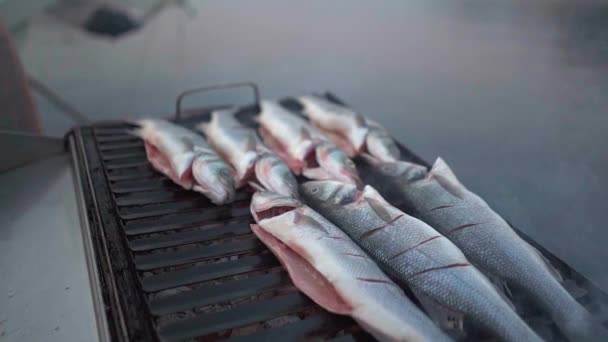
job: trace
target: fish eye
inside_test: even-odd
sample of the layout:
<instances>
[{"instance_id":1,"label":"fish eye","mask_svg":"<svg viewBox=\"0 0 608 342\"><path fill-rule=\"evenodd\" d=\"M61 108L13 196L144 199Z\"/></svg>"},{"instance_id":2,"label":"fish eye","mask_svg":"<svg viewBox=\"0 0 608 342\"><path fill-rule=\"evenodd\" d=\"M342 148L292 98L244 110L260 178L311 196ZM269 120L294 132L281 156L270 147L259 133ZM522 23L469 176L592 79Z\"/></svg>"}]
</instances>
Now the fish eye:
<instances>
[{"instance_id":1,"label":"fish eye","mask_svg":"<svg viewBox=\"0 0 608 342\"><path fill-rule=\"evenodd\" d=\"M311 189L311 193L315 194L319 192L319 188L317 187L315 187Z\"/></svg>"}]
</instances>

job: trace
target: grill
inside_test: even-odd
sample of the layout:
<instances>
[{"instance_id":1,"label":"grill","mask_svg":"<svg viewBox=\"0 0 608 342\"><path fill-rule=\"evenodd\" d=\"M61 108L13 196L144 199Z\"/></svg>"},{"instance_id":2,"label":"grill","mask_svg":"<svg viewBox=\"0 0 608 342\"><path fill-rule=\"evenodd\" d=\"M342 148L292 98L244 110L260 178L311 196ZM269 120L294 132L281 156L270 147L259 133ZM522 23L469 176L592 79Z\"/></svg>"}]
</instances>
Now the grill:
<instances>
[{"instance_id":1,"label":"grill","mask_svg":"<svg viewBox=\"0 0 608 342\"><path fill-rule=\"evenodd\" d=\"M82 208L85 239L101 338L124 341L224 340L244 341L317 339L347 341L362 341L372 339L350 319L325 312L294 287L286 272L268 249L256 239L248 227L253 220L249 212L250 189L238 192L236 201L230 205L216 206L199 194L183 190L155 171L147 161L142 141L128 133L133 126L124 122L101 122L90 126L75 128L67 138L73 156ZM541 247L535 244L562 272L574 296L596 314L602 314L608 297L584 278ZM548 318L523 305L519 294L514 292L514 302L528 323L544 337L550 340L560 340L557 331ZM210 109L191 111L179 123L190 127L195 123L208 119ZM237 115L246 124L253 125L251 117L256 107L246 107ZM403 146L403 159L427 165L424 161ZM282 104L293 109L299 109L296 102L286 99ZM328 99L339 102L335 96L327 94Z\"/></svg>"}]
</instances>

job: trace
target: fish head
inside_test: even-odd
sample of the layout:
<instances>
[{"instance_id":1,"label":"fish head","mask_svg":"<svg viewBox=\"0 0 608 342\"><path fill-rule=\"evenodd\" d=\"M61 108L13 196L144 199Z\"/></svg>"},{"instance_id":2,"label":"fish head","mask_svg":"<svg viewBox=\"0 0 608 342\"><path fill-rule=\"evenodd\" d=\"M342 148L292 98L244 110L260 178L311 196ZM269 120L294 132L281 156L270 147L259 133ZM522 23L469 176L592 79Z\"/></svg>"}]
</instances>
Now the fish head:
<instances>
[{"instance_id":1,"label":"fish head","mask_svg":"<svg viewBox=\"0 0 608 342\"><path fill-rule=\"evenodd\" d=\"M298 187L297 182L286 163L273 153L265 153L260 156L255 165L255 176L268 190L280 194L296 198L298 197Z\"/></svg>"},{"instance_id":2,"label":"fish head","mask_svg":"<svg viewBox=\"0 0 608 342\"><path fill-rule=\"evenodd\" d=\"M199 155L194 158L192 165L192 170L193 176L198 185L198 190L207 196L214 204L223 204L233 202L235 195L235 184L232 172L228 165L224 162L218 159L210 160L204 155Z\"/></svg>"},{"instance_id":3,"label":"fish head","mask_svg":"<svg viewBox=\"0 0 608 342\"><path fill-rule=\"evenodd\" d=\"M268 191L257 191L252 198L250 208L252 214L256 222L260 222L266 219L270 219L303 206L303 203L296 199L291 197Z\"/></svg>"},{"instance_id":4,"label":"fish head","mask_svg":"<svg viewBox=\"0 0 608 342\"><path fill-rule=\"evenodd\" d=\"M344 205L357 201L361 195L361 193L354 184L347 183L331 180L324 180L320 181L311 181L304 183L300 186L300 192L302 197L311 202L319 202L331 205Z\"/></svg>"},{"instance_id":5,"label":"fish head","mask_svg":"<svg viewBox=\"0 0 608 342\"><path fill-rule=\"evenodd\" d=\"M360 179L354 162L341 150L334 145L326 142L323 142L316 146L316 155L317 161L321 168L322 168L335 179L344 182L353 184L360 186L362 183Z\"/></svg>"},{"instance_id":6,"label":"fish head","mask_svg":"<svg viewBox=\"0 0 608 342\"><path fill-rule=\"evenodd\" d=\"M400 157L400 151L393 139L386 131L379 129L371 129L366 138L366 146L369 153L379 159L383 161L398 161Z\"/></svg>"}]
</instances>

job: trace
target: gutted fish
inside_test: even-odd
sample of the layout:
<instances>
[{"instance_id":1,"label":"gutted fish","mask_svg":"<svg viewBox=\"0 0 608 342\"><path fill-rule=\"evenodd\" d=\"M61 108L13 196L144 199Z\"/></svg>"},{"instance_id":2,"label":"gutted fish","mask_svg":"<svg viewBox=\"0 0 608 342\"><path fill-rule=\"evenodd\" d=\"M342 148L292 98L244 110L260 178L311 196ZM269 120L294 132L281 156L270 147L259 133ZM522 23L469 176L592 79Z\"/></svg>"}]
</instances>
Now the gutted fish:
<instances>
[{"instance_id":1,"label":"gutted fish","mask_svg":"<svg viewBox=\"0 0 608 342\"><path fill-rule=\"evenodd\" d=\"M268 191L298 199L298 185L297 181L289 168L282 159L275 154L269 151L261 151L255 165L255 173L257 181Z\"/></svg>"},{"instance_id":2,"label":"gutted fish","mask_svg":"<svg viewBox=\"0 0 608 342\"><path fill-rule=\"evenodd\" d=\"M365 158L361 164L366 180L375 187L388 199L393 203L400 202L402 206L445 236L461 249L469 261L487 274L505 281L510 286L521 289L552 317L558 327L573 341L589 341L606 340L606 333L585 309L561 286L559 275L541 253L518 236L504 219L494 212L485 201L462 185L445 162L440 157L428 173L423 171L423 167L408 163L396 162L380 162L371 158Z\"/></svg>"},{"instance_id":3,"label":"gutted fish","mask_svg":"<svg viewBox=\"0 0 608 342\"><path fill-rule=\"evenodd\" d=\"M261 102L262 110L257 120L260 125L260 133L266 144L283 159L285 160L294 173L301 174L314 179L336 179L352 183L359 184L360 181L353 163L344 152L335 146L322 132L302 118L290 112L279 104L272 101L265 100Z\"/></svg>"},{"instance_id":4,"label":"gutted fish","mask_svg":"<svg viewBox=\"0 0 608 342\"><path fill-rule=\"evenodd\" d=\"M236 109L226 109L212 112L210 122L198 125L197 128L204 132L211 146L227 160L235 171L235 180L238 188L252 181L258 181L266 190L298 198L297 181L283 160L268 149L259 139L255 130L244 126L235 117Z\"/></svg>"},{"instance_id":5,"label":"gutted fish","mask_svg":"<svg viewBox=\"0 0 608 342\"><path fill-rule=\"evenodd\" d=\"M205 135L209 144L231 165L235 172L236 187L240 187L247 184L251 180L254 175L254 169L258 154L257 149L258 141L257 136L254 131L240 124L233 115L239 109L235 108L212 111L211 116L211 120L207 123L198 124L197 129L201 130Z\"/></svg>"},{"instance_id":6,"label":"gutted fish","mask_svg":"<svg viewBox=\"0 0 608 342\"><path fill-rule=\"evenodd\" d=\"M324 180L332 179L347 183L354 184L358 186L363 185L358 175L356 167L352 160L340 149L332 143L323 141L316 146L315 151L316 160L319 166L315 167L305 168L302 173L305 176L311 179Z\"/></svg>"},{"instance_id":7,"label":"gutted fish","mask_svg":"<svg viewBox=\"0 0 608 342\"><path fill-rule=\"evenodd\" d=\"M252 230L271 250L285 267L295 285L320 306L333 313L351 316L365 329L381 341L448 341L449 339L406 296L402 290L385 275L371 259L345 234L341 230L317 213L297 200L268 192L259 192L253 195L251 210L258 225L252 225Z\"/></svg>"},{"instance_id":8,"label":"gutted fish","mask_svg":"<svg viewBox=\"0 0 608 342\"><path fill-rule=\"evenodd\" d=\"M370 185L359 192L355 186L334 181L311 181L301 185L301 195L308 205L340 228L380 264L385 271L411 288L416 295L420 296L421 303L431 306L428 311L438 313L436 319L445 328L453 328L463 321L454 317L462 317L505 341L540 341L539 337L526 325L488 280L474 267L468 261L461 251L449 240L425 223L402 212L385 201ZM434 310L433 306L438 306L438 310Z\"/></svg>"},{"instance_id":9,"label":"gutted fish","mask_svg":"<svg viewBox=\"0 0 608 342\"><path fill-rule=\"evenodd\" d=\"M215 204L222 204L232 202L235 194L234 182L230 168L213 150L207 143L203 137L185 128L164 120L152 119L145 119L137 122L140 127L132 132L144 140L147 157L155 169L166 175L176 183L186 189L197 191L204 194Z\"/></svg>"},{"instance_id":10,"label":"gutted fish","mask_svg":"<svg viewBox=\"0 0 608 342\"><path fill-rule=\"evenodd\" d=\"M395 142L386 129L377 123L352 110L344 106L336 104L320 96L308 95L296 98L303 107L303 112L314 125L324 131L332 140L352 157L362 152L366 152L379 159L385 161L395 161L400 159L400 152Z\"/></svg>"},{"instance_id":11,"label":"gutted fish","mask_svg":"<svg viewBox=\"0 0 608 342\"><path fill-rule=\"evenodd\" d=\"M368 130L365 118L360 114L346 107L334 103L320 96L308 95L296 98L303 107L302 111L313 124L327 133L332 133L335 138L334 141L342 148L350 152L350 157L358 154L364 147Z\"/></svg>"}]
</instances>

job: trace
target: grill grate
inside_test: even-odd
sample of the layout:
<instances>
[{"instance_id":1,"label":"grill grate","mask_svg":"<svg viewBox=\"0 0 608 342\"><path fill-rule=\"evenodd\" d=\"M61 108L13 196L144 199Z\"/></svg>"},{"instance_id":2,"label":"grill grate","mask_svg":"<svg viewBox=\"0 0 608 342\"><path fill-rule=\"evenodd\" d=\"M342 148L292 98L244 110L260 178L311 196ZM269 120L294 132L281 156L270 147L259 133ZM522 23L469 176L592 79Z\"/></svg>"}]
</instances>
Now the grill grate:
<instances>
[{"instance_id":1,"label":"grill grate","mask_svg":"<svg viewBox=\"0 0 608 342\"><path fill-rule=\"evenodd\" d=\"M326 339L348 336L350 340L370 340L352 320L327 313L295 289L288 276L276 259L252 233L248 225L254 221L249 212L250 190L238 191L235 203L224 206L216 206L203 196L180 188L154 170L148 162L142 142L129 134L130 124L117 122L78 128L73 132L81 152L80 163L92 188L102 222L96 236L98 251L108 251L106 260L98 260L105 274L106 301L114 338L121 340L156 340L169 341L189 339L211 340L228 338L242 341L290 337L297 338L314 337Z\"/></svg>"},{"instance_id":2,"label":"grill grate","mask_svg":"<svg viewBox=\"0 0 608 342\"><path fill-rule=\"evenodd\" d=\"M111 122L76 128L71 138L77 150L75 164L83 175L82 184L100 277L108 323L114 340L206 340L227 339L237 341L328 339L343 341L371 340L351 319L327 313L295 289L287 274L276 259L250 231L249 226L253 221L249 211L250 191L238 191L235 203L217 207L201 195L182 189L152 169L146 158L143 142L128 133L132 126L123 122ZM595 313L602 311L608 301L607 296L562 262L540 247L536 246L562 271L569 284L578 292L575 296ZM520 312L533 327L549 340L559 340L555 327L528 308L520 308ZM196 116L184 119L179 122L188 126L208 118L208 112L198 111ZM427 165L424 161L403 147L403 159ZM238 113L244 123L252 124L250 107ZM297 102L286 100L283 105L298 110ZM327 96L337 102L334 96Z\"/></svg>"}]
</instances>

